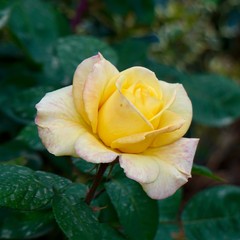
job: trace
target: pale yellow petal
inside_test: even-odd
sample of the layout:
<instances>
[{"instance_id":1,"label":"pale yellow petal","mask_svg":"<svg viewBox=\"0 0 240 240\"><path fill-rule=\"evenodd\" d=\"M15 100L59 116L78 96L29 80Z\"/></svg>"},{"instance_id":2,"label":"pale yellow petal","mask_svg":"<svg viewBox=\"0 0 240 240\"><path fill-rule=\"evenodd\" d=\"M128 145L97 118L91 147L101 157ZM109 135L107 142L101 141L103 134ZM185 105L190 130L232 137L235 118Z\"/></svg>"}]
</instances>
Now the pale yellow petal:
<instances>
[{"instance_id":1,"label":"pale yellow petal","mask_svg":"<svg viewBox=\"0 0 240 240\"><path fill-rule=\"evenodd\" d=\"M138 67L135 67L129 68L119 73L127 79L122 85L122 88L127 88L131 86L136 83L141 83L145 84L150 87L152 92L159 98L161 98L162 94L161 88L159 86L159 82L154 73L155 72L153 72L146 68L137 66Z\"/></svg>"},{"instance_id":2,"label":"pale yellow petal","mask_svg":"<svg viewBox=\"0 0 240 240\"><path fill-rule=\"evenodd\" d=\"M167 122L176 117L179 118L183 119L185 121L182 127L178 129L178 130L171 133L167 133L160 136L156 139L152 145L153 146L161 146L169 144L181 138L187 131L188 130L192 120L192 105L190 100L185 90L181 84L170 84L160 81L161 83L161 87L164 93L164 97L162 97L168 101L172 102L171 97L175 90L176 92L175 98L174 100L167 110L169 110L162 113L159 123L159 128L164 127ZM171 91L169 90L169 86L172 86L170 87ZM172 116L169 115L170 112Z\"/></svg>"},{"instance_id":3,"label":"pale yellow petal","mask_svg":"<svg viewBox=\"0 0 240 240\"><path fill-rule=\"evenodd\" d=\"M158 177L154 182L141 184L144 190L150 198L154 199L158 199L158 200L166 198L172 195L182 186L186 183L188 182L188 177L180 172L175 168L169 165L162 162L158 163L158 168L161 169L160 173Z\"/></svg>"},{"instance_id":4,"label":"pale yellow petal","mask_svg":"<svg viewBox=\"0 0 240 240\"><path fill-rule=\"evenodd\" d=\"M160 89L164 91L163 93L162 100L162 107L158 113L153 117L149 120L156 130L159 126L159 124L163 113L171 106L174 101L176 97L176 84L168 84L168 85L172 86L167 89L166 88ZM159 82L161 82L160 80Z\"/></svg>"},{"instance_id":5,"label":"pale yellow petal","mask_svg":"<svg viewBox=\"0 0 240 240\"><path fill-rule=\"evenodd\" d=\"M115 140L119 138L139 133L154 130L148 122L120 92L115 91L109 99L104 103L99 112L98 134L101 139L107 146L111 146L111 143Z\"/></svg>"},{"instance_id":6,"label":"pale yellow petal","mask_svg":"<svg viewBox=\"0 0 240 240\"><path fill-rule=\"evenodd\" d=\"M117 88L132 104L145 118L149 120L153 118L163 107L162 102L162 93L159 84L158 80L153 72L145 68L141 67L134 67L126 70L120 73L120 77L117 81Z\"/></svg>"},{"instance_id":7,"label":"pale yellow petal","mask_svg":"<svg viewBox=\"0 0 240 240\"><path fill-rule=\"evenodd\" d=\"M128 177L140 183L145 191L151 198L156 199L161 199L166 198L171 195L179 188L188 181L188 178L191 177L191 171L193 160L198 142L198 139L191 139L183 138L178 141L170 145L162 147L156 148L150 148L141 154L122 154L119 160L121 166Z\"/></svg>"},{"instance_id":8,"label":"pale yellow petal","mask_svg":"<svg viewBox=\"0 0 240 240\"><path fill-rule=\"evenodd\" d=\"M73 81L73 97L75 106L77 110L81 115L85 122L90 123L90 122L86 113L83 100L83 92L85 84L85 83L93 69L93 67L97 62L101 61L101 55L99 54L84 60L84 61L79 64L74 74Z\"/></svg>"},{"instance_id":9,"label":"pale yellow petal","mask_svg":"<svg viewBox=\"0 0 240 240\"><path fill-rule=\"evenodd\" d=\"M35 121L38 127L39 131L39 135L43 143L48 150L48 151L57 156L66 155L70 155L74 156L76 155L74 147L76 141L80 135L81 135L85 128L84 123L80 116L76 110L73 102L72 93L72 85L46 94L40 102L36 105L37 111L37 115Z\"/></svg>"},{"instance_id":10,"label":"pale yellow petal","mask_svg":"<svg viewBox=\"0 0 240 240\"><path fill-rule=\"evenodd\" d=\"M172 144L163 147L155 148L150 148L144 152L144 155L149 158L155 159L158 164L159 174L155 181L148 183L142 183L143 188L150 197L154 199L162 199L174 194L176 190L186 183L191 176L191 170L196 149L198 143L198 139L192 139L182 138Z\"/></svg>"},{"instance_id":11,"label":"pale yellow petal","mask_svg":"<svg viewBox=\"0 0 240 240\"><path fill-rule=\"evenodd\" d=\"M156 138L161 135L166 133L175 131L178 129L184 124L184 120L175 118L174 120L168 122L165 126L160 129L142 133L136 134L129 136L117 139L111 143L111 148L120 150L121 152L128 153L140 153L144 151L151 145L155 138Z\"/></svg>"},{"instance_id":12,"label":"pale yellow petal","mask_svg":"<svg viewBox=\"0 0 240 240\"><path fill-rule=\"evenodd\" d=\"M99 61L98 61L93 65L91 73L89 73L88 77L87 77L84 85L83 94L83 102L85 110L86 113L92 127L93 134L94 132L95 134L97 130L98 116L98 112L103 96L103 92L108 82L117 74L118 74L118 70L108 61L101 55L99 53Z\"/></svg>"},{"instance_id":13,"label":"pale yellow petal","mask_svg":"<svg viewBox=\"0 0 240 240\"><path fill-rule=\"evenodd\" d=\"M120 155L117 152L107 147L103 144L101 140L100 140L94 135L88 132L85 132L85 133L81 135L75 145L76 152L78 156L89 162L96 163L108 163L113 161Z\"/></svg>"},{"instance_id":14,"label":"pale yellow petal","mask_svg":"<svg viewBox=\"0 0 240 240\"><path fill-rule=\"evenodd\" d=\"M120 166L123 168L125 173L127 177L136 181L140 183L150 183L155 181L159 174L159 167L157 161L153 158L140 154L122 154L119 159Z\"/></svg>"}]
</instances>

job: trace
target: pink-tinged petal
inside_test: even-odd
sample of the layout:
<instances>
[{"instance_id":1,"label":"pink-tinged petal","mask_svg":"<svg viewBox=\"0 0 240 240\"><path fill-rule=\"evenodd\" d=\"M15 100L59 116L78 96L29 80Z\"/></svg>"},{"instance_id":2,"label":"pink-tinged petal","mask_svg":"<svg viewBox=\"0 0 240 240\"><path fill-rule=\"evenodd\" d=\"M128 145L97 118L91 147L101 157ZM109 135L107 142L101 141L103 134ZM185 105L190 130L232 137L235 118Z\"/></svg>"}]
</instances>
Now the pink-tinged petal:
<instances>
[{"instance_id":1,"label":"pink-tinged petal","mask_svg":"<svg viewBox=\"0 0 240 240\"><path fill-rule=\"evenodd\" d=\"M119 155L120 154L107 147L95 136L87 132L84 132L78 140L75 145L76 152L78 156L89 162L96 163L109 163L115 160Z\"/></svg>"},{"instance_id":2,"label":"pink-tinged petal","mask_svg":"<svg viewBox=\"0 0 240 240\"><path fill-rule=\"evenodd\" d=\"M141 154L137 155L125 154L120 158L120 163L122 167L126 173L128 177L137 181L141 184L143 188L150 197L154 199L162 199L174 194L175 191L188 181L188 178L191 177L191 171L193 160L198 142L198 139L191 139L183 138L171 144L163 147L155 148L150 148ZM139 162L137 156L139 156ZM127 161L130 161L129 165ZM157 171L158 173L156 177Z\"/></svg>"},{"instance_id":3,"label":"pink-tinged petal","mask_svg":"<svg viewBox=\"0 0 240 240\"><path fill-rule=\"evenodd\" d=\"M159 200L162 199L166 198L174 194L176 191L178 189L186 183L188 182L188 177L180 172L175 168L165 164L161 163L160 162L158 168L164 169L160 172L161 176L162 177L159 176L155 181L151 183L141 184L144 190L150 198Z\"/></svg>"},{"instance_id":4,"label":"pink-tinged petal","mask_svg":"<svg viewBox=\"0 0 240 240\"><path fill-rule=\"evenodd\" d=\"M72 85L46 94L40 102L36 105L37 111L37 115L35 121L38 126L39 131L39 135L43 143L47 147L48 151L57 156L66 155L70 155L74 156L76 155L74 147L76 141L81 134L84 130L84 123L80 116L76 110L73 102L72 93Z\"/></svg>"},{"instance_id":5,"label":"pink-tinged petal","mask_svg":"<svg viewBox=\"0 0 240 240\"><path fill-rule=\"evenodd\" d=\"M110 162L115 160L118 154L104 146L102 142L98 140L96 136L92 135L91 131L75 108L72 96L72 85L47 94L45 96L36 106L37 110L36 124L38 125L39 133L41 140L48 150L48 151L57 156L68 155L81 157L88 161L96 163L105 162Z\"/></svg>"},{"instance_id":6,"label":"pink-tinged petal","mask_svg":"<svg viewBox=\"0 0 240 240\"><path fill-rule=\"evenodd\" d=\"M127 177L136 181L140 183L150 183L155 181L159 174L159 167L157 162L154 158L140 154L122 154L119 159L120 166L123 168L125 173Z\"/></svg>"},{"instance_id":7,"label":"pink-tinged petal","mask_svg":"<svg viewBox=\"0 0 240 240\"><path fill-rule=\"evenodd\" d=\"M168 122L165 126L160 129L142 133L136 134L135 134L117 139L111 143L111 148L116 149L117 149L122 152L127 153L140 153L144 151L151 145L155 138L161 135L166 133L175 131L180 128L184 124L184 120L177 118L173 120Z\"/></svg>"},{"instance_id":8,"label":"pink-tinged petal","mask_svg":"<svg viewBox=\"0 0 240 240\"><path fill-rule=\"evenodd\" d=\"M73 83L73 88L74 100L76 107L80 113L85 117L83 118L88 120L86 121L91 124L93 133L96 133L98 118L98 111L101 100L102 99L104 90L111 78L118 74L118 70L108 61L99 53L99 54L84 61L79 65L75 73Z\"/></svg>"},{"instance_id":9,"label":"pink-tinged petal","mask_svg":"<svg viewBox=\"0 0 240 240\"><path fill-rule=\"evenodd\" d=\"M168 122L168 118L174 118L173 114L177 117L179 117L185 121L182 127L176 131L173 132L160 135L155 140L152 145L154 147L162 146L173 143L174 142L182 137L187 131L191 123L192 119L192 105L190 100L185 90L181 84L171 84L160 81L161 87L164 94L164 97L165 101L169 101L168 100L172 101L172 95L175 91L175 98L171 105L168 107L167 112L163 112L160 119L159 128L164 127L166 122Z\"/></svg>"},{"instance_id":10,"label":"pink-tinged petal","mask_svg":"<svg viewBox=\"0 0 240 240\"><path fill-rule=\"evenodd\" d=\"M86 123L90 123L90 122L86 113L83 100L83 92L85 84L86 81L93 69L93 66L98 62L101 60L101 56L98 54L83 61L79 64L74 74L73 81L73 100L78 113L80 113L82 117L85 121Z\"/></svg>"}]
</instances>

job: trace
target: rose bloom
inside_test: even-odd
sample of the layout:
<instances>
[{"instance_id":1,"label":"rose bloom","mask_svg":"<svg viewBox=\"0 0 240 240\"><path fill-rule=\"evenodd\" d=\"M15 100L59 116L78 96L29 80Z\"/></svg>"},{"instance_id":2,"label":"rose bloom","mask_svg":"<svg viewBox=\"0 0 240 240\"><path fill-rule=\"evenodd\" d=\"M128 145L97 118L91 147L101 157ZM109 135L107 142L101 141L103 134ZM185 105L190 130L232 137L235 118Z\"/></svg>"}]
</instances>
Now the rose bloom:
<instances>
[{"instance_id":1,"label":"rose bloom","mask_svg":"<svg viewBox=\"0 0 240 240\"><path fill-rule=\"evenodd\" d=\"M188 129L192 119L192 106L189 97L181 84L172 84L158 80L153 72L143 67L133 67L120 72L99 53L99 54L83 61L77 68L75 72L72 85L46 94L36 106L37 110L36 122L41 140L49 152L57 156L69 155L76 157L80 157L89 162L96 163L112 163L118 156L120 165L127 177L140 183L147 194L154 199L161 199L170 196L180 187L187 182L191 174L192 162L199 139L187 138L182 138Z\"/></svg>"}]
</instances>

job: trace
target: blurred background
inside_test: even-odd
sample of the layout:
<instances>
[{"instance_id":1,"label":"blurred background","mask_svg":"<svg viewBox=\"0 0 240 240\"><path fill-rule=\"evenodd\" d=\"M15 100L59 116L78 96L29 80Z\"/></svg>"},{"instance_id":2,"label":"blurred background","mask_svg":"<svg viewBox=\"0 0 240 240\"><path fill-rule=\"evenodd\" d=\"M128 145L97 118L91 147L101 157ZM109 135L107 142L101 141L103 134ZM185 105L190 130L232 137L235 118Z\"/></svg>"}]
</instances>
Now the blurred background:
<instances>
[{"instance_id":1,"label":"blurred background","mask_svg":"<svg viewBox=\"0 0 240 240\"><path fill-rule=\"evenodd\" d=\"M184 202L199 191L214 185L223 184L240 185L240 35L240 0L100 0L0 0L0 161L28 166L35 170L39 169L53 172L69 178L74 179L76 174L69 158L57 158L47 153L40 141L34 124L35 110L35 104L49 91L71 84L73 74L76 67L82 60L95 54L99 51L120 70L137 65L146 67L154 71L159 79L174 83L178 82L183 84L192 100L194 113L193 122L187 136L200 138L200 143L195 160L196 164L210 169L212 173L205 168L197 167L193 169L193 177L184 189ZM198 175L211 175L211 178ZM219 176L223 181L216 180Z\"/></svg>"}]
</instances>

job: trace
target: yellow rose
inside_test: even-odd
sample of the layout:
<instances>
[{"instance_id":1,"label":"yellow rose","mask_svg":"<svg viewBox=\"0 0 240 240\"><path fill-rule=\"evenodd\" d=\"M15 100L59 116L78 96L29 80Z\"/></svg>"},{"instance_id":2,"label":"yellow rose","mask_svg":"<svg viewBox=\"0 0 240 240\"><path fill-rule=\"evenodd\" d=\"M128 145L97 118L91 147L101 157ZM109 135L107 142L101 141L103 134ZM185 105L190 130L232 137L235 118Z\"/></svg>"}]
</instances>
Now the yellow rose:
<instances>
[{"instance_id":1,"label":"yellow rose","mask_svg":"<svg viewBox=\"0 0 240 240\"><path fill-rule=\"evenodd\" d=\"M181 138L188 129L192 119L192 105L182 85L178 84L171 84L158 80L153 72L143 67L134 67L120 72L99 53L99 54L83 61L77 68L74 75L73 85L49 93L36 105L37 111L36 123L38 126L39 134L48 151L57 156L66 155L77 156L93 163L109 163L119 157L119 163L128 177L140 183L145 191L151 198L160 199L170 196L191 177L191 170L198 139Z\"/></svg>"}]
</instances>

